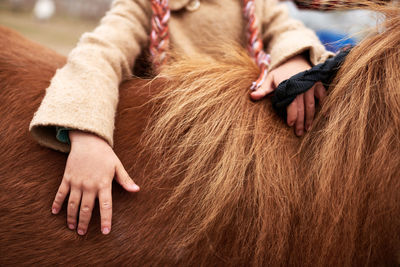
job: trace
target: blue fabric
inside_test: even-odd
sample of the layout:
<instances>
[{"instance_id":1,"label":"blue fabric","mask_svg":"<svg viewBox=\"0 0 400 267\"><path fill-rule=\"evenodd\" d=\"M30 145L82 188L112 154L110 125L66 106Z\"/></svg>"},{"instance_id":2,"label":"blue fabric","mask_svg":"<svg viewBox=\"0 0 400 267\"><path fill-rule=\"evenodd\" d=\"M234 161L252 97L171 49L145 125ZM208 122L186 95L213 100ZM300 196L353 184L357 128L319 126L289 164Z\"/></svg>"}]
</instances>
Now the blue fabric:
<instances>
[{"instance_id":1,"label":"blue fabric","mask_svg":"<svg viewBox=\"0 0 400 267\"><path fill-rule=\"evenodd\" d=\"M70 144L69 133L70 128L68 128L64 127L56 126L56 136L57 140L61 142Z\"/></svg>"},{"instance_id":2,"label":"blue fabric","mask_svg":"<svg viewBox=\"0 0 400 267\"><path fill-rule=\"evenodd\" d=\"M317 31L317 35L319 38L321 42L325 47L328 50L335 53L337 52L343 47L347 45L355 45L358 43L353 39L348 37L348 35L334 32L325 30L320 30L322 31Z\"/></svg>"}]
</instances>

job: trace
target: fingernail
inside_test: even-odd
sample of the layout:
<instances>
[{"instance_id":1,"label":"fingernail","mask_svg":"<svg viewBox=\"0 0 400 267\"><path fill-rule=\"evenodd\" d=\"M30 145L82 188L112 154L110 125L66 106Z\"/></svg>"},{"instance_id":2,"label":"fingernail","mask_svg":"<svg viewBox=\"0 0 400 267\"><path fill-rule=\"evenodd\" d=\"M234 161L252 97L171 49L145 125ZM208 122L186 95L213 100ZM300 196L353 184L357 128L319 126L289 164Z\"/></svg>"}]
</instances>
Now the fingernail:
<instances>
[{"instance_id":1,"label":"fingernail","mask_svg":"<svg viewBox=\"0 0 400 267\"><path fill-rule=\"evenodd\" d=\"M104 227L106 228L103 228L102 233L106 235L107 234L111 231L110 230L108 227Z\"/></svg>"},{"instance_id":2,"label":"fingernail","mask_svg":"<svg viewBox=\"0 0 400 267\"><path fill-rule=\"evenodd\" d=\"M76 227L72 224L70 224L68 225L69 229L74 230L75 228Z\"/></svg>"},{"instance_id":3,"label":"fingernail","mask_svg":"<svg viewBox=\"0 0 400 267\"><path fill-rule=\"evenodd\" d=\"M78 232L79 235L84 235L85 232L83 230L79 229Z\"/></svg>"},{"instance_id":4,"label":"fingernail","mask_svg":"<svg viewBox=\"0 0 400 267\"><path fill-rule=\"evenodd\" d=\"M303 130L300 130L297 132L298 136L302 136L303 134Z\"/></svg>"},{"instance_id":5,"label":"fingernail","mask_svg":"<svg viewBox=\"0 0 400 267\"><path fill-rule=\"evenodd\" d=\"M254 98L258 97L258 95L257 91L252 91L250 94L251 97L256 97Z\"/></svg>"},{"instance_id":6,"label":"fingernail","mask_svg":"<svg viewBox=\"0 0 400 267\"><path fill-rule=\"evenodd\" d=\"M132 187L131 188L136 191L140 190L139 186L135 184L134 184L130 186Z\"/></svg>"},{"instance_id":7,"label":"fingernail","mask_svg":"<svg viewBox=\"0 0 400 267\"><path fill-rule=\"evenodd\" d=\"M53 214L57 214L57 209L55 208L53 208L52 211Z\"/></svg>"}]
</instances>

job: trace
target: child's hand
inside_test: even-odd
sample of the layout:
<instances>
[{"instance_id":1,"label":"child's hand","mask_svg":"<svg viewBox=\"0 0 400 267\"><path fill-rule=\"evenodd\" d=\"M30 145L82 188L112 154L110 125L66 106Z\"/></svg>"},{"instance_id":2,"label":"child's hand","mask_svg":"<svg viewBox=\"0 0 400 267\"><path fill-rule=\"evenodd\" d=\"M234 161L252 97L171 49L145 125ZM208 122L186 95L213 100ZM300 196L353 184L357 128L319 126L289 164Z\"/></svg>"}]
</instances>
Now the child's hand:
<instances>
[{"instance_id":1,"label":"child's hand","mask_svg":"<svg viewBox=\"0 0 400 267\"><path fill-rule=\"evenodd\" d=\"M139 191L139 187L132 180L113 150L105 140L93 134L80 131L74 131L70 130L69 135L71 142L71 150L67 160L64 176L53 203L52 208L53 214L58 214L66 197L70 191L67 209L67 225L72 230L77 228L78 234L82 235L86 234L96 197L98 197L101 217L101 230L103 234L107 234L111 231L112 208L112 201L111 190L114 174L116 175L116 179L127 191L134 192ZM79 223L77 227L77 218L79 210Z\"/></svg>"},{"instance_id":2,"label":"child's hand","mask_svg":"<svg viewBox=\"0 0 400 267\"><path fill-rule=\"evenodd\" d=\"M287 107L287 123L290 127L295 126L295 133L299 136L303 135L304 129L308 131L311 127L314 118L315 110L315 97L319 99L320 103L322 103L326 95L326 91L322 83L318 82L310 89L303 94L298 95L294 101ZM311 67L307 60L301 55L292 58L281 65L269 73L263 85L257 90L251 93L251 98L254 100L258 100L275 90L278 85L283 81L298 73L311 68Z\"/></svg>"}]
</instances>

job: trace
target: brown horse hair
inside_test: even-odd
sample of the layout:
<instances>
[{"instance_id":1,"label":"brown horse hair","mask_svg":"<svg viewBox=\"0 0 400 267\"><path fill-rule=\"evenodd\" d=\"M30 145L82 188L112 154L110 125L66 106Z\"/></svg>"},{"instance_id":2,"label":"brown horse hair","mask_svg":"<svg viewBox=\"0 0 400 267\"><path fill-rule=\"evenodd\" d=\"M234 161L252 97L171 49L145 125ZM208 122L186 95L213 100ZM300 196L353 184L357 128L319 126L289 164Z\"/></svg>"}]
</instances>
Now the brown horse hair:
<instances>
[{"instance_id":1,"label":"brown horse hair","mask_svg":"<svg viewBox=\"0 0 400 267\"><path fill-rule=\"evenodd\" d=\"M312 131L300 142L273 112L267 100L255 103L249 100L248 89L258 70L245 53L234 49L222 49L230 52L217 59L196 57L189 59L174 55L175 61L164 68L159 76L165 79L165 85L155 97L158 101L152 114L152 119L144 134L145 149L150 149L159 168L150 171L154 185L173 185L168 199L151 219L158 221L172 222L164 240L158 240L156 236L150 235L151 239L164 244L162 252L178 258L187 253L210 255L219 253L237 258L251 258L250 265L279 265L296 253L303 255L289 264L347 266L362 262L368 265L392 260L400 247L399 238L386 242L391 235L399 236L399 162L396 156L400 150L399 48L400 44L399 10L393 6L372 6L368 4L369 8L383 12L386 16L383 32L368 38L352 51L332 87L329 98L318 116ZM228 229L236 229L234 234ZM288 241L293 235L298 237Z\"/></svg>"},{"instance_id":2,"label":"brown horse hair","mask_svg":"<svg viewBox=\"0 0 400 267\"><path fill-rule=\"evenodd\" d=\"M302 143L300 157L306 184L301 192L310 197L310 207L307 201L307 213L302 213L301 223L308 226L299 233L302 237L299 241L312 260L318 254L320 260L312 263L334 266L353 266L360 262L374 266L384 263L388 265L396 265L389 260L400 256L400 163L399 159L400 145L400 9L394 6L374 6L374 10L381 12L386 18L383 24L377 28L377 33L364 40L350 53L335 80L329 96L314 124L314 131L305 137ZM311 264L307 259L303 258L305 265Z\"/></svg>"},{"instance_id":3,"label":"brown horse hair","mask_svg":"<svg viewBox=\"0 0 400 267\"><path fill-rule=\"evenodd\" d=\"M5 193L0 194L0 265L52 265L203 266L397 266L400 261L400 178L400 163L398 159L400 148L400 55L400 19L398 6L369 6L385 14L386 22L351 52L333 84L310 132L298 139L272 109L269 99L253 102L249 99L249 85L257 77L258 69L242 48L218 49L207 58L196 56L190 59L171 54L171 63L163 69L158 77L145 85L143 80L134 79L121 85L115 135L115 151L127 170L141 187L140 193L132 195L124 191L118 185L113 186L113 230L106 236L101 235L99 214L94 213L87 233L83 238L65 227L66 210L55 216L50 213L51 202L62 178L67 155L41 146L29 138L28 125L44 94L55 71L65 63L65 58L43 47L28 41L14 32L0 27L0 113L2 122L0 132L0 190Z\"/></svg>"},{"instance_id":4,"label":"brown horse hair","mask_svg":"<svg viewBox=\"0 0 400 267\"><path fill-rule=\"evenodd\" d=\"M164 67L158 78L165 79L164 87L156 97L152 119L144 134L143 144L146 149L151 149L152 159L157 161L158 169L150 171L155 186L165 183L173 184L173 189L169 198L152 219L157 220L175 218L169 230L165 247L170 255L179 258L179 254L191 251L202 254L207 258L206 254L215 254L228 244L230 257L246 258L250 255L242 255L254 250L254 259L263 258L274 259L274 265L282 261L287 255L289 247L286 238L290 233L290 223L292 219L294 206L298 199L298 190L293 179L297 178L294 160L295 149L299 142L277 117L266 101L255 103L250 100L248 90L252 82L257 76L258 69L245 52L230 47L227 54L217 59L200 57L185 59L174 57L175 61ZM237 233L229 233L230 229L238 229ZM290 192L291 198L281 197ZM264 263L255 261L256 265ZM227 263L233 259L226 259Z\"/></svg>"}]
</instances>

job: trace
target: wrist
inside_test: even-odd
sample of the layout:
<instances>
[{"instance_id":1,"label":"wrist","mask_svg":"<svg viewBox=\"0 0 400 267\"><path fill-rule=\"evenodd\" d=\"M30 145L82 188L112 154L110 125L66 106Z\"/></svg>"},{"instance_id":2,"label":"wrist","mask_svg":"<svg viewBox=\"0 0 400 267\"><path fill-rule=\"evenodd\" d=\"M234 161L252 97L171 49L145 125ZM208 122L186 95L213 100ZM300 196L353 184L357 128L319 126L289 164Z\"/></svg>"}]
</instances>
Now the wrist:
<instances>
[{"instance_id":1,"label":"wrist","mask_svg":"<svg viewBox=\"0 0 400 267\"><path fill-rule=\"evenodd\" d=\"M108 144L104 139L95 134L90 132L86 132L81 130L70 130L69 133L69 137L71 141L71 145L74 143L84 142L87 143L93 142L98 143L98 141L100 141Z\"/></svg>"},{"instance_id":2,"label":"wrist","mask_svg":"<svg viewBox=\"0 0 400 267\"><path fill-rule=\"evenodd\" d=\"M93 134L79 130L69 130L68 134L72 144L72 142L74 142L78 141L82 139L83 139L88 136L93 135Z\"/></svg>"}]
</instances>

